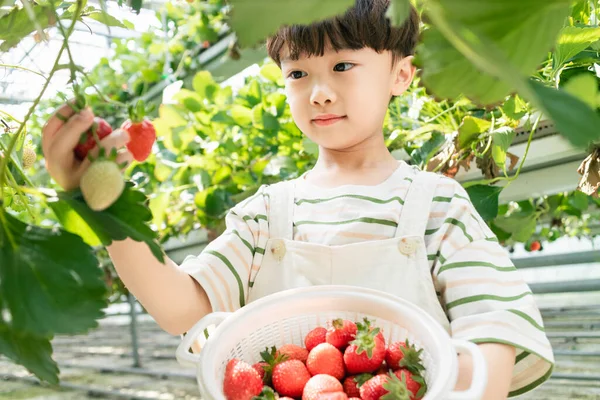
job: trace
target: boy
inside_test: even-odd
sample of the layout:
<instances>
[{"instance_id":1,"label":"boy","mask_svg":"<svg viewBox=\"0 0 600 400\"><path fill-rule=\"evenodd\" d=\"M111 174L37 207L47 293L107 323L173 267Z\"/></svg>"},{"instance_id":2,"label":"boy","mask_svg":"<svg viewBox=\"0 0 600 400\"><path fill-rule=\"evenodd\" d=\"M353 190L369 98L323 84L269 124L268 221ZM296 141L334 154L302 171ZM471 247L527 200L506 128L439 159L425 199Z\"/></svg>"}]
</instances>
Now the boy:
<instances>
[{"instance_id":1,"label":"boy","mask_svg":"<svg viewBox=\"0 0 600 400\"><path fill-rule=\"evenodd\" d=\"M415 10L401 28L391 28L385 16L387 0L357 0L355 6L340 17L308 26L284 27L267 42L269 54L282 69L287 97L294 120L303 133L320 146L316 166L298 179L260 188L256 194L232 209L227 217L227 230L198 256L188 256L180 267L167 258L166 266L157 262L145 245L128 239L111 245L108 250L122 280L165 330L175 335L185 332L198 320L212 311L233 311L258 298L285 289L317 284L346 284L369 287L399 295L423 307L455 337L478 343L486 358L490 373L485 399L499 399L529 391L550 377L553 366L552 350L543 330L540 314L528 288L493 235L474 208L460 184L448 178L420 171L394 159L386 148L381 128L390 98L401 95L410 85L416 71L410 62L418 34L418 17ZM73 164L72 153L80 133L90 126L93 116L88 109L74 116L67 106L58 111L70 119L65 124L53 117L44 129L44 151L49 172L64 189L75 188L89 163ZM458 390L470 386L471 366L469 358L460 356ZM128 140L126 133L118 132L102 140L103 147L123 148ZM119 161L131 159L124 150Z\"/></svg>"}]
</instances>

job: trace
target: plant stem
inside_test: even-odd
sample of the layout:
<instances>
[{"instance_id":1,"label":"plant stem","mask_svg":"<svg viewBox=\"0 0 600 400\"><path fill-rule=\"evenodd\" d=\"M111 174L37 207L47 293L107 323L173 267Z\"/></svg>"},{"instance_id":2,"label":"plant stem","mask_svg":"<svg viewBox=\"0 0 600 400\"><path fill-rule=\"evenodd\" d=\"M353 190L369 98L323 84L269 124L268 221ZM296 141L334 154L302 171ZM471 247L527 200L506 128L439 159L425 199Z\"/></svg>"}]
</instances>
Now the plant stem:
<instances>
[{"instance_id":1,"label":"plant stem","mask_svg":"<svg viewBox=\"0 0 600 400\"><path fill-rule=\"evenodd\" d=\"M0 67L4 67L14 69L18 69L33 73L42 77L42 78L47 79L42 73L32 70L28 68L17 65L6 64L0 63Z\"/></svg>"},{"instance_id":2,"label":"plant stem","mask_svg":"<svg viewBox=\"0 0 600 400\"><path fill-rule=\"evenodd\" d=\"M82 0L77 0L77 8L73 16L72 22L63 41L63 43L59 51L54 64L40 93L31 106L10 143L6 154L11 154L16 144L19 137L24 130L25 126L41 99L47 89L52 78L57 69L61 57L64 51L68 46L68 40L74 29L77 18L81 10L82 4ZM5 175L8 163L8 157L3 157L0 161L0 211L2 208L2 203L4 187ZM57 20L60 20L57 15ZM52 1L49 2L53 5Z\"/></svg>"}]
</instances>

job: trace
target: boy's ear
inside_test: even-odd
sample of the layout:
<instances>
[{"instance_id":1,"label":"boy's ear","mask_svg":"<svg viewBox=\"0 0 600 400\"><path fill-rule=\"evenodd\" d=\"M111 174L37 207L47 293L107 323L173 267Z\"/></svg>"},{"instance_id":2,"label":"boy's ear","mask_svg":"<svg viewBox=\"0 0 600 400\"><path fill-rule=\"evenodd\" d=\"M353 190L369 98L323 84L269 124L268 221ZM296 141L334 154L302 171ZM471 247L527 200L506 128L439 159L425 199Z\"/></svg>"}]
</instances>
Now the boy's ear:
<instances>
[{"instance_id":1,"label":"boy's ear","mask_svg":"<svg viewBox=\"0 0 600 400\"><path fill-rule=\"evenodd\" d=\"M414 56L407 56L398 61L394 66L393 71L393 79L394 79L391 92L392 96L398 96L405 92L411 84L415 74L416 68L412 63Z\"/></svg>"}]
</instances>

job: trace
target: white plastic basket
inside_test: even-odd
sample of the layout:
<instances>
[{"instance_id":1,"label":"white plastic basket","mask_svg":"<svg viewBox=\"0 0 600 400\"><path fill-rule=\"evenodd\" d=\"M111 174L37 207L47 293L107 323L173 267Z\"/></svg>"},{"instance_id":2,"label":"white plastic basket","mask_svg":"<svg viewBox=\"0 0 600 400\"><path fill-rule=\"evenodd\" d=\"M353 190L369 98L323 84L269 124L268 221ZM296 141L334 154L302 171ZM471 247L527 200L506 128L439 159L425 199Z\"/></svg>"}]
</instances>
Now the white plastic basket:
<instances>
[{"instance_id":1,"label":"white plastic basket","mask_svg":"<svg viewBox=\"0 0 600 400\"><path fill-rule=\"evenodd\" d=\"M429 388L423 400L477 400L481 398L487 383L487 370L484 357L476 345L466 341L452 339L439 323L419 307L400 298L375 290L351 286L323 285L284 291L259 299L232 313L212 313L201 319L183 339L176 352L178 363L196 367L198 384L202 398L208 400L221 400L225 398L222 389L225 366L230 359L237 358L252 363L260 361L259 353L267 347L289 344L304 345L303 340L308 332L318 326L326 326L331 319L342 318L359 321L366 317L374 321L374 325L381 328L387 343L408 339L423 351L423 363L426 369L425 378ZM473 380L470 388L465 391L454 391L458 370L457 351L470 353L473 359ZM203 335L206 328L215 325L216 329L211 333L199 354L191 353L190 348L196 339Z\"/></svg>"}]
</instances>

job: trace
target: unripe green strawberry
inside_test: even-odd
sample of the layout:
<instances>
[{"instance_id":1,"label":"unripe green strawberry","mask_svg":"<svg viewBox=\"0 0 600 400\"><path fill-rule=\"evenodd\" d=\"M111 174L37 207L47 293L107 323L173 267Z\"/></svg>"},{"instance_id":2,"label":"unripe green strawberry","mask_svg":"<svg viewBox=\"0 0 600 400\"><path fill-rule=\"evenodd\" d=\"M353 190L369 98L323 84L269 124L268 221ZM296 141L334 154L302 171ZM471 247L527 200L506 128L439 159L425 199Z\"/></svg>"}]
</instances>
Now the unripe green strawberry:
<instances>
[{"instance_id":1,"label":"unripe green strawberry","mask_svg":"<svg viewBox=\"0 0 600 400\"><path fill-rule=\"evenodd\" d=\"M32 167L36 161L37 157L35 150L33 146L27 145L23 148L22 162L23 166L24 169L28 169Z\"/></svg>"},{"instance_id":2,"label":"unripe green strawberry","mask_svg":"<svg viewBox=\"0 0 600 400\"><path fill-rule=\"evenodd\" d=\"M101 211L111 206L121 195L125 187L125 182L121 173L120 167L113 161L102 159L98 159L91 164L84 174L81 180L80 187L84 198L89 207L95 211Z\"/></svg>"}]
</instances>

